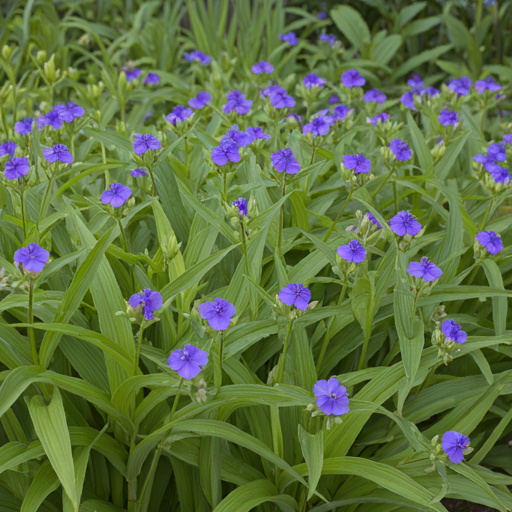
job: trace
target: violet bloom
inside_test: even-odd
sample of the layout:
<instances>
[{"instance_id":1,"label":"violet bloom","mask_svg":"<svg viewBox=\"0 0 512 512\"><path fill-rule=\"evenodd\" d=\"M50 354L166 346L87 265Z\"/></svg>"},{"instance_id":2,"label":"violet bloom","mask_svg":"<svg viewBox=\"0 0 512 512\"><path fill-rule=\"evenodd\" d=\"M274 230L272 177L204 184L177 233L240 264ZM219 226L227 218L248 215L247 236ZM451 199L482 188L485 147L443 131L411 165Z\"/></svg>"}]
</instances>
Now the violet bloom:
<instances>
[{"instance_id":1,"label":"violet bloom","mask_svg":"<svg viewBox=\"0 0 512 512\"><path fill-rule=\"evenodd\" d=\"M278 35L280 36L279 37L282 41L287 42L290 46L294 46L298 44L298 39L294 32L288 32L290 33Z\"/></svg>"},{"instance_id":2,"label":"violet bloom","mask_svg":"<svg viewBox=\"0 0 512 512\"><path fill-rule=\"evenodd\" d=\"M500 235L492 231L485 231L477 234L475 238L488 252L494 255L498 254L503 248L503 243Z\"/></svg>"},{"instance_id":3,"label":"violet bloom","mask_svg":"<svg viewBox=\"0 0 512 512\"><path fill-rule=\"evenodd\" d=\"M358 70L354 69L350 69L346 71L341 75L341 81L345 87L350 88L356 87L360 87L364 86L366 82L365 78L361 76Z\"/></svg>"},{"instance_id":4,"label":"violet bloom","mask_svg":"<svg viewBox=\"0 0 512 512\"><path fill-rule=\"evenodd\" d=\"M407 82L409 86L415 90L418 90L423 89L424 85L423 79L418 75L417 74L413 74L410 79L409 78Z\"/></svg>"},{"instance_id":5,"label":"violet bloom","mask_svg":"<svg viewBox=\"0 0 512 512\"><path fill-rule=\"evenodd\" d=\"M148 289L144 289L144 290L138 293L134 294L130 297L128 302L130 306L135 309L139 307L143 310L145 320L149 321L153 320L155 311L161 308L163 304L163 300L161 295L159 292Z\"/></svg>"},{"instance_id":6,"label":"violet bloom","mask_svg":"<svg viewBox=\"0 0 512 512\"><path fill-rule=\"evenodd\" d=\"M503 142L505 142L507 144L512 144L512 133L510 134L505 134L503 137Z\"/></svg>"},{"instance_id":7,"label":"violet bloom","mask_svg":"<svg viewBox=\"0 0 512 512\"><path fill-rule=\"evenodd\" d=\"M488 157L494 161L506 161L507 157L506 156L506 150L504 146L500 143L494 143L489 145L488 150Z\"/></svg>"},{"instance_id":8,"label":"violet bloom","mask_svg":"<svg viewBox=\"0 0 512 512\"><path fill-rule=\"evenodd\" d=\"M289 96L283 88L282 90L276 90L270 93L269 96L270 101L273 107L277 109L286 108L291 108L295 106L296 102L294 98L290 94Z\"/></svg>"},{"instance_id":9,"label":"violet bloom","mask_svg":"<svg viewBox=\"0 0 512 512\"><path fill-rule=\"evenodd\" d=\"M507 169L498 165L497 163L491 162L486 165L486 168L495 182L498 183L508 184L510 181L510 175Z\"/></svg>"},{"instance_id":10,"label":"violet bloom","mask_svg":"<svg viewBox=\"0 0 512 512\"><path fill-rule=\"evenodd\" d=\"M421 230L422 226L416 219L414 215L407 211L399 211L394 217L390 219L389 224L390 227L393 232L398 235L401 236L408 234L412 236L416 236Z\"/></svg>"},{"instance_id":11,"label":"violet bloom","mask_svg":"<svg viewBox=\"0 0 512 512\"><path fill-rule=\"evenodd\" d=\"M296 308L304 311L308 308L309 302L311 299L311 291L302 284L298 283L292 283L280 290L279 296L279 300L283 303L289 306L295 306Z\"/></svg>"},{"instance_id":12,"label":"violet bloom","mask_svg":"<svg viewBox=\"0 0 512 512\"><path fill-rule=\"evenodd\" d=\"M131 82L137 79L142 72L142 70L138 68L131 68L126 66L121 70L125 73L127 82Z\"/></svg>"},{"instance_id":13,"label":"violet bloom","mask_svg":"<svg viewBox=\"0 0 512 512\"><path fill-rule=\"evenodd\" d=\"M18 179L28 174L30 168L28 159L26 158L13 157L12 159L7 162L6 161L4 173L5 178L11 180Z\"/></svg>"},{"instance_id":14,"label":"violet bloom","mask_svg":"<svg viewBox=\"0 0 512 512\"><path fill-rule=\"evenodd\" d=\"M384 103L386 101L387 97L384 93L377 89L371 89L364 94L363 98L364 102L368 103L373 102L380 104Z\"/></svg>"},{"instance_id":15,"label":"violet bloom","mask_svg":"<svg viewBox=\"0 0 512 512\"><path fill-rule=\"evenodd\" d=\"M437 279L442 276L442 270L439 268L426 257L422 257L419 262L411 262L407 270L409 274L413 277L422 278L424 281L429 282L435 281Z\"/></svg>"},{"instance_id":16,"label":"violet bloom","mask_svg":"<svg viewBox=\"0 0 512 512\"><path fill-rule=\"evenodd\" d=\"M170 122L175 126L184 122L193 115L193 111L191 109L181 105L177 105L173 110L173 111L166 116L166 120Z\"/></svg>"},{"instance_id":17,"label":"violet bloom","mask_svg":"<svg viewBox=\"0 0 512 512\"><path fill-rule=\"evenodd\" d=\"M102 194L100 199L103 204L111 204L112 207L117 208L121 206L128 200L132 193L130 187L123 185L119 183L112 183L109 189L105 190Z\"/></svg>"},{"instance_id":18,"label":"violet bloom","mask_svg":"<svg viewBox=\"0 0 512 512\"><path fill-rule=\"evenodd\" d=\"M295 174L299 172L301 167L299 163L295 158L293 154L291 149L287 148L286 148L271 154L271 159L273 167L279 172L285 172L289 174Z\"/></svg>"},{"instance_id":19,"label":"violet bloom","mask_svg":"<svg viewBox=\"0 0 512 512\"><path fill-rule=\"evenodd\" d=\"M461 77L463 78L453 80L449 82L448 87L451 91L455 92L459 96L461 96L469 94L472 84L472 80L468 77Z\"/></svg>"},{"instance_id":20,"label":"violet bloom","mask_svg":"<svg viewBox=\"0 0 512 512\"><path fill-rule=\"evenodd\" d=\"M378 231L380 229L382 229L382 225L379 222L371 212L368 212L364 215L377 227Z\"/></svg>"},{"instance_id":21,"label":"violet bloom","mask_svg":"<svg viewBox=\"0 0 512 512\"><path fill-rule=\"evenodd\" d=\"M329 105L333 105L341 102L341 100L338 95L334 94L330 96L329 101Z\"/></svg>"},{"instance_id":22,"label":"violet bloom","mask_svg":"<svg viewBox=\"0 0 512 512\"><path fill-rule=\"evenodd\" d=\"M49 126L54 129L57 130L61 129L63 125L63 122L57 110L53 109L51 111L44 115L37 118L37 126L40 130L46 126Z\"/></svg>"},{"instance_id":23,"label":"violet bloom","mask_svg":"<svg viewBox=\"0 0 512 512\"><path fill-rule=\"evenodd\" d=\"M232 202L232 206L238 209L239 215L240 216L248 216L248 204L246 199L242 197Z\"/></svg>"},{"instance_id":24,"label":"violet bloom","mask_svg":"<svg viewBox=\"0 0 512 512\"><path fill-rule=\"evenodd\" d=\"M344 105L337 105L333 110L333 116L334 120L340 122L344 121L349 114L352 110L352 109Z\"/></svg>"},{"instance_id":25,"label":"violet bloom","mask_svg":"<svg viewBox=\"0 0 512 512\"><path fill-rule=\"evenodd\" d=\"M45 265L49 260L50 253L35 243L31 243L26 247L24 247L17 250L14 255L14 261L18 266L21 264L25 270L29 272L38 273L42 271Z\"/></svg>"},{"instance_id":26,"label":"violet bloom","mask_svg":"<svg viewBox=\"0 0 512 512\"><path fill-rule=\"evenodd\" d=\"M408 108L412 110L417 110L414 104L414 98L419 94L415 91L409 91L407 92L401 96L400 100L403 105Z\"/></svg>"},{"instance_id":27,"label":"violet bloom","mask_svg":"<svg viewBox=\"0 0 512 512\"><path fill-rule=\"evenodd\" d=\"M201 91L195 98L191 98L188 102L188 105L192 108L197 109L201 109L211 102L212 99L211 94L205 91Z\"/></svg>"},{"instance_id":28,"label":"violet bloom","mask_svg":"<svg viewBox=\"0 0 512 512\"><path fill-rule=\"evenodd\" d=\"M321 12L318 13L317 16L318 19L325 19L327 16L326 12L321 11Z\"/></svg>"},{"instance_id":29,"label":"violet bloom","mask_svg":"<svg viewBox=\"0 0 512 512\"><path fill-rule=\"evenodd\" d=\"M157 150L161 148L161 143L156 137L151 134L141 134L135 133L135 137L133 145L133 150L137 155L141 155L145 153L149 150Z\"/></svg>"},{"instance_id":30,"label":"violet bloom","mask_svg":"<svg viewBox=\"0 0 512 512\"><path fill-rule=\"evenodd\" d=\"M285 88L277 84L275 84L265 88L260 91L260 95L263 97L267 97L276 92L286 93L287 92Z\"/></svg>"},{"instance_id":31,"label":"violet bloom","mask_svg":"<svg viewBox=\"0 0 512 512\"><path fill-rule=\"evenodd\" d=\"M198 62L204 66L207 66L211 61L211 57L198 50L196 50L190 53L184 53L183 55L185 59L189 62Z\"/></svg>"},{"instance_id":32,"label":"violet bloom","mask_svg":"<svg viewBox=\"0 0 512 512\"><path fill-rule=\"evenodd\" d=\"M250 135L244 132L240 132L238 127L235 123L231 128L224 136L221 142L226 141L234 142L237 146L241 147L245 147L252 143L252 140Z\"/></svg>"},{"instance_id":33,"label":"violet bloom","mask_svg":"<svg viewBox=\"0 0 512 512\"><path fill-rule=\"evenodd\" d=\"M481 94L485 92L485 90L489 90L491 92L495 92L500 91L501 87L492 77L488 77L484 80L476 81L475 84L475 88L477 92Z\"/></svg>"},{"instance_id":34,"label":"violet bloom","mask_svg":"<svg viewBox=\"0 0 512 512\"><path fill-rule=\"evenodd\" d=\"M12 157L14 156L17 145L15 142L9 141L7 141L0 145L0 157L7 155L8 155Z\"/></svg>"},{"instance_id":35,"label":"violet bloom","mask_svg":"<svg viewBox=\"0 0 512 512\"><path fill-rule=\"evenodd\" d=\"M408 145L406 141L396 138L391 141L389 146L391 150L395 156L397 161L406 161L412 158L412 152Z\"/></svg>"},{"instance_id":36,"label":"violet bloom","mask_svg":"<svg viewBox=\"0 0 512 512\"><path fill-rule=\"evenodd\" d=\"M374 126L378 126L380 122L382 125L390 119L390 115L384 112L373 117L369 118L370 123L374 125Z\"/></svg>"},{"instance_id":37,"label":"violet bloom","mask_svg":"<svg viewBox=\"0 0 512 512\"><path fill-rule=\"evenodd\" d=\"M136 178L142 176L148 176L148 172L143 168L137 168L133 170L130 173L133 178Z\"/></svg>"},{"instance_id":38,"label":"violet bloom","mask_svg":"<svg viewBox=\"0 0 512 512\"><path fill-rule=\"evenodd\" d=\"M447 454L449 458L452 463L460 463L464 458L463 451L468 448L470 443L470 439L466 436L460 433L453 431L448 431L443 434L442 441L442 447L443 451Z\"/></svg>"},{"instance_id":39,"label":"violet bloom","mask_svg":"<svg viewBox=\"0 0 512 512\"><path fill-rule=\"evenodd\" d=\"M57 144L50 148L43 149L43 156L48 162L53 163L59 161L65 163L73 163L73 157L69 151L66 145L61 144Z\"/></svg>"},{"instance_id":40,"label":"violet bloom","mask_svg":"<svg viewBox=\"0 0 512 512\"><path fill-rule=\"evenodd\" d=\"M292 120L298 124L300 124L302 121L302 117L295 113L290 113L284 118L287 120Z\"/></svg>"},{"instance_id":41,"label":"violet bloom","mask_svg":"<svg viewBox=\"0 0 512 512\"><path fill-rule=\"evenodd\" d=\"M359 263L363 262L366 258L366 251L361 243L357 240L352 240L346 245L338 246L337 253L342 259L346 261L355 263Z\"/></svg>"},{"instance_id":42,"label":"violet bloom","mask_svg":"<svg viewBox=\"0 0 512 512\"><path fill-rule=\"evenodd\" d=\"M322 41L328 42L331 48L332 48L337 41L337 39L334 35L328 34L322 34L319 36L319 40Z\"/></svg>"},{"instance_id":43,"label":"violet bloom","mask_svg":"<svg viewBox=\"0 0 512 512\"><path fill-rule=\"evenodd\" d=\"M259 139L267 140L271 138L271 136L265 132L263 130L261 127L248 127L245 132L250 138L251 139L251 143Z\"/></svg>"},{"instance_id":44,"label":"violet bloom","mask_svg":"<svg viewBox=\"0 0 512 512\"><path fill-rule=\"evenodd\" d=\"M233 90L227 94L227 103L223 107L223 111L228 114L234 111L239 115L243 115L249 113L251 109L252 105L252 100L247 100L244 94L237 90Z\"/></svg>"},{"instance_id":45,"label":"violet bloom","mask_svg":"<svg viewBox=\"0 0 512 512\"><path fill-rule=\"evenodd\" d=\"M251 71L255 74L259 75L260 74L271 74L275 71L273 65L266 61L261 61L252 66Z\"/></svg>"},{"instance_id":46,"label":"violet bloom","mask_svg":"<svg viewBox=\"0 0 512 512\"><path fill-rule=\"evenodd\" d=\"M227 329L231 322L231 318L235 315L236 311L235 307L230 302L218 297L212 302L208 301L198 306L198 311L201 317L206 320L211 328L216 330L223 331Z\"/></svg>"},{"instance_id":47,"label":"violet bloom","mask_svg":"<svg viewBox=\"0 0 512 512\"><path fill-rule=\"evenodd\" d=\"M345 155L343 158L343 165L346 169L353 170L355 174L368 174L371 170L371 161L361 154L356 154L354 155Z\"/></svg>"},{"instance_id":48,"label":"violet bloom","mask_svg":"<svg viewBox=\"0 0 512 512\"><path fill-rule=\"evenodd\" d=\"M431 86L424 89L419 93L422 95L427 95L432 97L433 96L440 94L440 91L436 88L432 86Z\"/></svg>"},{"instance_id":49,"label":"violet bloom","mask_svg":"<svg viewBox=\"0 0 512 512\"><path fill-rule=\"evenodd\" d=\"M224 166L230 161L236 163L240 161L241 157L239 151L239 146L235 143L230 140L221 140L220 144L212 150L211 155L212 159L214 163L220 166Z\"/></svg>"},{"instance_id":50,"label":"violet bloom","mask_svg":"<svg viewBox=\"0 0 512 512\"><path fill-rule=\"evenodd\" d=\"M332 125L331 119L327 116L319 116L321 117L316 117L311 120L308 124L304 125L303 130L304 135L311 133L314 137L327 135L330 129L331 123Z\"/></svg>"},{"instance_id":51,"label":"violet bloom","mask_svg":"<svg viewBox=\"0 0 512 512\"><path fill-rule=\"evenodd\" d=\"M184 379L190 380L196 377L201 371L201 367L204 367L208 362L208 354L194 346L187 343L183 349L176 349L169 355L168 362L170 368L178 373L179 376Z\"/></svg>"},{"instance_id":52,"label":"violet bloom","mask_svg":"<svg viewBox=\"0 0 512 512\"><path fill-rule=\"evenodd\" d=\"M33 120L32 118L26 118L16 123L14 128L16 133L17 133L22 136L25 136L30 134L32 130Z\"/></svg>"},{"instance_id":53,"label":"violet bloom","mask_svg":"<svg viewBox=\"0 0 512 512\"><path fill-rule=\"evenodd\" d=\"M305 77L303 81L303 85L307 88L317 88L315 87L322 88L326 84L326 80L313 73L308 73Z\"/></svg>"},{"instance_id":54,"label":"violet bloom","mask_svg":"<svg viewBox=\"0 0 512 512\"><path fill-rule=\"evenodd\" d=\"M328 381L324 380L319 380L314 386L313 391L316 398L316 403L318 407L324 414L338 416L345 414L349 412L349 402L347 390L339 382L335 377L331 377Z\"/></svg>"},{"instance_id":55,"label":"violet bloom","mask_svg":"<svg viewBox=\"0 0 512 512\"><path fill-rule=\"evenodd\" d=\"M66 104L56 105L55 108L61 120L67 123L73 122L76 118L80 118L85 114L85 110L77 104L71 101Z\"/></svg>"},{"instance_id":56,"label":"violet bloom","mask_svg":"<svg viewBox=\"0 0 512 512\"><path fill-rule=\"evenodd\" d=\"M442 110L439 116L438 117L439 121L442 126L448 126L452 125L455 126L457 125L459 121L459 117L457 113L452 111L446 110Z\"/></svg>"},{"instance_id":57,"label":"violet bloom","mask_svg":"<svg viewBox=\"0 0 512 512\"><path fill-rule=\"evenodd\" d=\"M154 73L148 73L148 75L147 75L144 83L147 85L154 85L160 82L161 79L160 76Z\"/></svg>"},{"instance_id":58,"label":"violet bloom","mask_svg":"<svg viewBox=\"0 0 512 512\"><path fill-rule=\"evenodd\" d=\"M441 324L441 329L446 339L451 342L455 342L459 344L465 343L467 339L467 332L463 331L460 325L453 320L446 320Z\"/></svg>"}]
</instances>

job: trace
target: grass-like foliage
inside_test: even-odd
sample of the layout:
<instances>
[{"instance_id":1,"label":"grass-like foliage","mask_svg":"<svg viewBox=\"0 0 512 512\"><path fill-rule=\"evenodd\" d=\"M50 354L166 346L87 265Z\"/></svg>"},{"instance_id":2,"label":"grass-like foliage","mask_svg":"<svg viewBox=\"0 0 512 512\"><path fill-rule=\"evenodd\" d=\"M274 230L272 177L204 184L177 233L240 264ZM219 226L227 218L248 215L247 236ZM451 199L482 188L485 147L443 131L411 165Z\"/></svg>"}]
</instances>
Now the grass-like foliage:
<instances>
[{"instance_id":1,"label":"grass-like foliage","mask_svg":"<svg viewBox=\"0 0 512 512\"><path fill-rule=\"evenodd\" d=\"M479 0L460 7L452 3L370 1L304 8L276 0L14 1L1 3L0 27L0 510L7 512L214 512L444 511L444 498L460 498L505 512L512 509L512 334L508 299L512 294L511 135L511 3Z\"/></svg>"}]
</instances>

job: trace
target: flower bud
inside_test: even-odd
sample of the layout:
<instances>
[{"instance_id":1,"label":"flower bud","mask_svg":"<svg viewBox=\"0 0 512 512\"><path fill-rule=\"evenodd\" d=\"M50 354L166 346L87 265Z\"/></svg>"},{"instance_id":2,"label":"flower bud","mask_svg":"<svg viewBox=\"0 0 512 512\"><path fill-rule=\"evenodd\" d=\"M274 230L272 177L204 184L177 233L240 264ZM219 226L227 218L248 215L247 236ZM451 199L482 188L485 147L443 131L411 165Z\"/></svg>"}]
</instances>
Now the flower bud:
<instances>
[{"instance_id":1,"label":"flower bud","mask_svg":"<svg viewBox=\"0 0 512 512\"><path fill-rule=\"evenodd\" d=\"M47 62L44 63L44 72L47 79L50 84L51 84L55 83L56 77L56 72L54 59L55 55L54 53Z\"/></svg>"},{"instance_id":2,"label":"flower bud","mask_svg":"<svg viewBox=\"0 0 512 512\"><path fill-rule=\"evenodd\" d=\"M4 45L2 49L2 55L4 59L8 62L9 62L10 57L14 49L14 47L10 47L9 45Z\"/></svg>"},{"instance_id":3,"label":"flower bud","mask_svg":"<svg viewBox=\"0 0 512 512\"><path fill-rule=\"evenodd\" d=\"M41 65L45 63L47 58L47 55L45 50L41 50L39 51L38 52L36 58L37 63Z\"/></svg>"}]
</instances>

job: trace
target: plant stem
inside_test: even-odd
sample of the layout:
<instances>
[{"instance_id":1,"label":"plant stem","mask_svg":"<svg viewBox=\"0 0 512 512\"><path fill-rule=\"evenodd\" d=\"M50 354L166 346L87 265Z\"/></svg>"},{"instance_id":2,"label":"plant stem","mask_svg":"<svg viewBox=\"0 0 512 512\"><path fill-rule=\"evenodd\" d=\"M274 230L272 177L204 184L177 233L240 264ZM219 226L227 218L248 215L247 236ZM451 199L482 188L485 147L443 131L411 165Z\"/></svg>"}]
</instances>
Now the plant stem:
<instances>
[{"instance_id":1,"label":"plant stem","mask_svg":"<svg viewBox=\"0 0 512 512\"><path fill-rule=\"evenodd\" d=\"M123 247L123 250L128 253L129 252L129 248L125 232L120 217L116 216L116 220L118 224L120 230L120 234Z\"/></svg>"},{"instance_id":2,"label":"plant stem","mask_svg":"<svg viewBox=\"0 0 512 512\"><path fill-rule=\"evenodd\" d=\"M223 200L226 204L227 202L227 172L222 171L223 181Z\"/></svg>"},{"instance_id":3,"label":"plant stem","mask_svg":"<svg viewBox=\"0 0 512 512\"><path fill-rule=\"evenodd\" d=\"M156 197L158 195L157 190L157 189L153 173L153 170L151 166L148 166L148 170L151 178L153 193Z\"/></svg>"},{"instance_id":4,"label":"plant stem","mask_svg":"<svg viewBox=\"0 0 512 512\"><path fill-rule=\"evenodd\" d=\"M281 205L280 214L279 227L278 236L277 247L281 252L282 238L283 226L284 222L285 208L285 203L283 200L283 204ZM284 197L286 192L286 172L283 172L282 187L282 197Z\"/></svg>"},{"instance_id":5,"label":"plant stem","mask_svg":"<svg viewBox=\"0 0 512 512\"><path fill-rule=\"evenodd\" d=\"M311 160L309 165L312 165L314 162L314 160L316 152L316 148L315 139L313 139L312 147L313 147L312 155Z\"/></svg>"},{"instance_id":6,"label":"plant stem","mask_svg":"<svg viewBox=\"0 0 512 512\"><path fill-rule=\"evenodd\" d=\"M141 344L143 337L144 327L141 323L139 331L139 335L137 347L135 360L134 361L133 376L137 375L137 370L139 365L139 361L140 355Z\"/></svg>"},{"instance_id":7,"label":"plant stem","mask_svg":"<svg viewBox=\"0 0 512 512\"><path fill-rule=\"evenodd\" d=\"M365 337L360 358L357 369L359 371L363 369L364 369L364 364L366 357L367 350L369 342L369 335L368 338Z\"/></svg>"},{"instance_id":8,"label":"plant stem","mask_svg":"<svg viewBox=\"0 0 512 512\"><path fill-rule=\"evenodd\" d=\"M337 217L329 229L325 236L323 240L324 242L328 242L327 241L334 230L344 211L350 201L354 191L354 189L351 189L346 201L345 202Z\"/></svg>"},{"instance_id":9,"label":"plant stem","mask_svg":"<svg viewBox=\"0 0 512 512\"><path fill-rule=\"evenodd\" d=\"M387 176L380 186L377 189L372 195L372 198L375 198L380 190L383 188L393 174L394 170L395 169L391 168Z\"/></svg>"},{"instance_id":10,"label":"plant stem","mask_svg":"<svg viewBox=\"0 0 512 512\"><path fill-rule=\"evenodd\" d=\"M492 196L490 201L489 204L479 229L479 231L482 231L484 228L490 213L491 212L494 201L494 196Z\"/></svg>"},{"instance_id":11,"label":"plant stem","mask_svg":"<svg viewBox=\"0 0 512 512\"><path fill-rule=\"evenodd\" d=\"M21 188L20 195L21 211L24 240L26 240L27 236L26 218L25 205L25 190L24 186Z\"/></svg>"},{"instance_id":12,"label":"plant stem","mask_svg":"<svg viewBox=\"0 0 512 512\"><path fill-rule=\"evenodd\" d=\"M239 214L239 220L241 233L242 249L243 255L245 262L246 270L248 277L252 277L251 273L251 269L248 257L247 250L247 246L245 230L243 223L242 215L241 217Z\"/></svg>"},{"instance_id":13,"label":"plant stem","mask_svg":"<svg viewBox=\"0 0 512 512\"><path fill-rule=\"evenodd\" d=\"M399 213L398 212L398 201L397 184L395 180L393 183L394 202L395 206L395 214Z\"/></svg>"},{"instance_id":14,"label":"plant stem","mask_svg":"<svg viewBox=\"0 0 512 512\"><path fill-rule=\"evenodd\" d=\"M33 280L30 280L29 285L28 309L27 316L27 323L32 325L34 321L33 308L33 300L34 284ZM33 327L28 327L27 329L30 342L31 346L33 361L35 365L39 365L39 360L34 330Z\"/></svg>"},{"instance_id":15,"label":"plant stem","mask_svg":"<svg viewBox=\"0 0 512 512\"><path fill-rule=\"evenodd\" d=\"M219 358L218 368L217 373L217 377L214 376L215 385L217 388L214 399L219 393L222 383L222 372L223 364L224 342L224 331L221 331L220 335Z\"/></svg>"},{"instance_id":16,"label":"plant stem","mask_svg":"<svg viewBox=\"0 0 512 512\"><path fill-rule=\"evenodd\" d=\"M427 387L434 374L437 369L442 363L442 361L440 361L434 365L430 370L427 376L423 382L420 386L416 394L418 394L424 389Z\"/></svg>"},{"instance_id":17,"label":"plant stem","mask_svg":"<svg viewBox=\"0 0 512 512\"><path fill-rule=\"evenodd\" d=\"M284 343L283 352L279 361L278 365L278 371L276 379L274 384L278 384L282 382L285 366L285 362L288 349L289 345L290 337L293 326L294 320L290 320L289 323Z\"/></svg>"}]
</instances>

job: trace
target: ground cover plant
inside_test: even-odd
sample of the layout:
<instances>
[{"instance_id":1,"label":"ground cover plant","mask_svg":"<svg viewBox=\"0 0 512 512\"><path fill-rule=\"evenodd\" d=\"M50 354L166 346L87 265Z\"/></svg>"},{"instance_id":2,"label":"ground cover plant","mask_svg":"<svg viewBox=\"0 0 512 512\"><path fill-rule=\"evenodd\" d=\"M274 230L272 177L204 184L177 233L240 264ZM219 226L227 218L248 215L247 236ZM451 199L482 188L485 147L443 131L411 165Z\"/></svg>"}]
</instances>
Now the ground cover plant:
<instances>
[{"instance_id":1,"label":"ground cover plant","mask_svg":"<svg viewBox=\"0 0 512 512\"><path fill-rule=\"evenodd\" d=\"M512 510L512 343L508 301L512 279L510 165L512 154L510 5L479 1L466 4L427 2L308 3L229 1L58 2L32 0L1 5L0 240L0 511L105 512L376 511L447 510L447 499L468 501L502 511Z\"/></svg>"}]
</instances>

